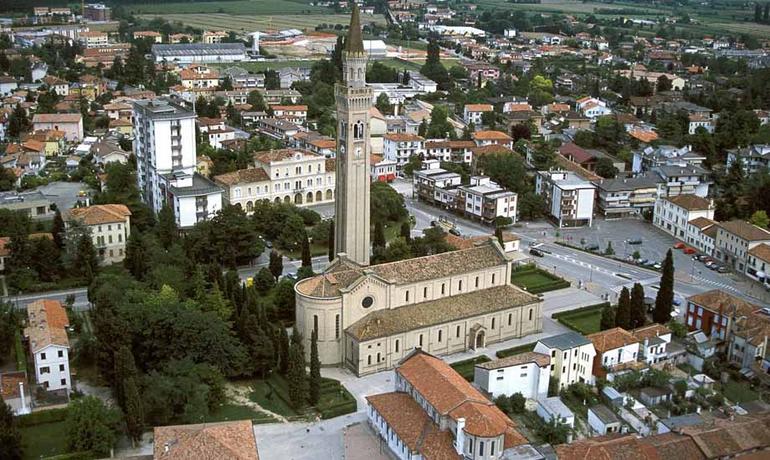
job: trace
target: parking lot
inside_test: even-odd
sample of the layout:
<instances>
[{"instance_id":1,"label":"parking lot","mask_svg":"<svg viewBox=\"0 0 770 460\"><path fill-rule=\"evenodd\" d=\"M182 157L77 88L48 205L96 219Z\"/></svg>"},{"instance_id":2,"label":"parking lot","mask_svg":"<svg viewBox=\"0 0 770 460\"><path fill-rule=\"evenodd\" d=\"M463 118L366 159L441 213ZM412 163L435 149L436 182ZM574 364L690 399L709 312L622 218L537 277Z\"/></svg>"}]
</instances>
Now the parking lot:
<instances>
[{"instance_id":1,"label":"parking lot","mask_svg":"<svg viewBox=\"0 0 770 460\"><path fill-rule=\"evenodd\" d=\"M54 182L37 188L36 191L42 192L49 200L55 204L58 209L63 211L72 208L77 202L79 198L78 194L82 191L89 193L93 192L87 184L78 182Z\"/></svg>"}]
</instances>

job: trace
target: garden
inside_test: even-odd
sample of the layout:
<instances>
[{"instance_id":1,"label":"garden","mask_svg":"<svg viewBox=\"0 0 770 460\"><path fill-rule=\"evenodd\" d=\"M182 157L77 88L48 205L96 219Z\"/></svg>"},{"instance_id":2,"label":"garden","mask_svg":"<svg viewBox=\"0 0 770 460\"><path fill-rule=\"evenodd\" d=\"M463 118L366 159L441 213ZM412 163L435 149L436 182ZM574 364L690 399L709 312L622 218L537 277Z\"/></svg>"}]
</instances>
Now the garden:
<instances>
[{"instance_id":1,"label":"garden","mask_svg":"<svg viewBox=\"0 0 770 460\"><path fill-rule=\"evenodd\" d=\"M452 368L466 380L470 382L474 380L474 370L476 365L479 364L491 361L491 359L485 355L481 355L473 358L456 362L450 365Z\"/></svg>"},{"instance_id":2,"label":"garden","mask_svg":"<svg viewBox=\"0 0 770 460\"><path fill-rule=\"evenodd\" d=\"M554 290L566 288L570 286L569 282L557 276L537 267L533 264L529 264L517 267L511 277L511 282L515 285L533 294L538 294Z\"/></svg>"},{"instance_id":3,"label":"garden","mask_svg":"<svg viewBox=\"0 0 770 460\"><path fill-rule=\"evenodd\" d=\"M558 321L571 329L584 335L595 333L601 331L600 323L602 310L608 305L605 301L604 303L589 306L569 311L554 313L551 317Z\"/></svg>"}]
</instances>

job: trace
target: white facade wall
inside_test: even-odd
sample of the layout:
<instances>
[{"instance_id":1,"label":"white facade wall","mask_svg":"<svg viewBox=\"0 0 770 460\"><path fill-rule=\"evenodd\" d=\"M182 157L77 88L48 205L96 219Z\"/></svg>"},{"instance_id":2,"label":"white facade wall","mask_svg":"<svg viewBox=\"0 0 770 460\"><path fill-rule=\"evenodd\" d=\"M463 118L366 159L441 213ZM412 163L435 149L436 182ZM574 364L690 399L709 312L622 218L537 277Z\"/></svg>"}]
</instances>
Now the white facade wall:
<instances>
[{"instance_id":1,"label":"white facade wall","mask_svg":"<svg viewBox=\"0 0 770 460\"><path fill-rule=\"evenodd\" d=\"M601 365L607 367L611 367L616 365L634 361L636 362L639 351L639 343L632 343L616 349L606 351L599 357Z\"/></svg>"},{"instance_id":2,"label":"white facade wall","mask_svg":"<svg viewBox=\"0 0 770 460\"><path fill-rule=\"evenodd\" d=\"M178 226L184 228L192 227L198 222L197 215L198 212L205 212L207 216L213 216L222 209L222 195L220 191L212 194L205 195L205 205L199 203L199 197L193 196L175 196L173 206Z\"/></svg>"},{"instance_id":3,"label":"white facade wall","mask_svg":"<svg viewBox=\"0 0 770 460\"><path fill-rule=\"evenodd\" d=\"M49 390L71 389L71 380L68 353L68 348L57 345L50 345L34 353L35 374L37 382Z\"/></svg>"},{"instance_id":4,"label":"white facade wall","mask_svg":"<svg viewBox=\"0 0 770 460\"><path fill-rule=\"evenodd\" d=\"M370 404L367 408L367 414L370 425L386 442L392 454L399 460L417 460L423 457L417 453L413 454L403 441L395 433L377 411Z\"/></svg>"},{"instance_id":5,"label":"white facade wall","mask_svg":"<svg viewBox=\"0 0 770 460\"><path fill-rule=\"evenodd\" d=\"M574 383L585 383L592 386L594 380L592 369L593 363L596 352L592 343L586 344L566 350L552 349L539 341L534 348L535 352L546 354L551 356L550 376L555 377L559 382L559 389L564 388Z\"/></svg>"},{"instance_id":6,"label":"white facade wall","mask_svg":"<svg viewBox=\"0 0 770 460\"><path fill-rule=\"evenodd\" d=\"M525 364L490 370L476 367L474 374L474 383L494 397L502 395L509 395L520 393L527 399L539 399L548 395L549 367L539 367L535 362Z\"/></svg>"},{"instance_id":7,"label":"white facade wall","mask_svg":"<svg viewBox=\"0 0 770 460\"><path fill-rule=\"evenodd\" d=\"M653 224L657 227L677 238L683 240L687 240L688 222L699 217L704 217L710 219L714 219L714 209L704 210L694 210L690 211L671 202L665 199L656 200Z\"/></svg>"},{"instance_id":8,"label":"white facade wall","mask_svg":"<svg viewBox=\"0 0 770 460\"><path fill-rule=\"evenodd\" d=\"M93 243L99 254L103 265L107 265L120 262L125 258L125 253L126 243L130 234L130 226L129 217L126 217L126 222L115 222L89 226Z\"/></svg>"}]
</instances>

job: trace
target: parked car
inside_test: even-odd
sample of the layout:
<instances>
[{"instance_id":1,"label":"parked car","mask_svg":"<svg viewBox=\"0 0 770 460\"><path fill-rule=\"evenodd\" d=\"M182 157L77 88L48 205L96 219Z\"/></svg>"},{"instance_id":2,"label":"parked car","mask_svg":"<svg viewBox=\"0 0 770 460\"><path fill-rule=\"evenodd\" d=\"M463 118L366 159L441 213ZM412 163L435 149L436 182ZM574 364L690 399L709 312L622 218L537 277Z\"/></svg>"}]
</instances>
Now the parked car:
<instances>
[{"instance_id":1,"label":"parked car","mask_svg":"<svg viewBox=\"0 0 770 460\"><path fill-rule=\"evenodd\" d=\"M538 257L544 257L544 252L539 249L535 248L531 248L529 252L532 255Z\"/></svg>"},{"instance_id":2,"label":"parked car","mask_svg":"<svg viewBox=\"0 0 770 460\"><path fill-rule=\"evenodd\" d=\"M285 275L284 274L284 278L294 281L298 280L298 276L297 272L292 272Z\"/></svg>"},{"instance_id":3,"label":"parked car","mask_svg":"<svg viewBox=\"0 0 770 460\"><path fill-rule=\"evenodd\" d=\"M657 262L653 260L649 260L643 265L647 267L652 267L657 264Z\"/></svg>"},{"instance_id":4,"label":"parked car","mask_svg":"<svg viewBox=\"0 0 770 460\"><path fill-rule=\"evenodd\" d=\"M660 270L662 267L663 266L659 263L655 263L652 267L655 269Z\"/></svg>"},{"instance_id":5,"label":"parked car","mask_svg":"<svg viewBox=\"0 0 770 460\"><path fill-rule=\"evenodd\" d=\"M724 266L721 266L717 268L717 270L718 272L724 274L729 272L729 270L728 268Z\"/></svg>"},{"instance_id":6,"label":"parked car","mask_svg":"<svg viewBox=\"0 0 770 460\"><path fill-rule=\"evenodd\" d=\"M698 254L697 254L692 257L692 260L697 261L701 261L704 257L704 255Z\"/></svg>"},{"instance_id":7,"label":"parked car","mask_svg":"<svg viewBox=\"0 0 770 460\"><path fill-rule=\"evenodd\" d=\"M449 228L449 233L456 236L462 236L460 231L455 228L451 228L450 230Z\"/></svg>"},{"instance_id":8,"label":"parked car","mask_svg":"<svg viewBox=\"0 0 770 460\"><path fill-rule=\"evenodd\" d=\"M594 244L586 246L585 245L585 249L589 251L596 251L600 250L600 247L598 245Z\"/></svg>"},{"instance_id":9,"label":"parked car","mask_svg":"<svg viewBox=\"0 0 770 460\"><path fill-rule=\"evenodd\" d=\"M627 240L627 243L631 245L639 245L643 243L642 239L638 238L637 239L633 239Z\"/></svg>"},{"instance_id":10,"label":"parked car","mask_svg":"<svg viewBox=\"0 0 770 460\"><path fill-rule=\"evenodd\" d=\"M638 260L637 259L637 264L640 265L645 265L648 261L648 259L643 258Z\"/></svg>"},{"instance_id":11,"label":"parked car","mask_svg":"<svg viewBox=\"0 0 770 460\"><path fill-rule=\"evenodd\" d=\"M688 255L695 254L697 251L693 248L689 247L685 247L687 248L684 248L683 253Z\"/></svg>"},{"instance_id":12,"label":"parked car","mask_svg":"<svg viewBox=\"0 0 770 460\"><path fill-rule=\"evenodd\" d=\"M673 245L673 247L676 249L681 249L685 248L686 245L682 242L678 242Z\"/></svg>"},{"instance_id":13,"label":"parked car","mask_svg":"<svg viewBox=\"0 0 770 460\"><path fill-rule=\"evenodd\" d=\"M721 267L719 264L715 263L712 263L707 265L708 268L715 271L719 269Z\"/></svg>"}]
</instances>

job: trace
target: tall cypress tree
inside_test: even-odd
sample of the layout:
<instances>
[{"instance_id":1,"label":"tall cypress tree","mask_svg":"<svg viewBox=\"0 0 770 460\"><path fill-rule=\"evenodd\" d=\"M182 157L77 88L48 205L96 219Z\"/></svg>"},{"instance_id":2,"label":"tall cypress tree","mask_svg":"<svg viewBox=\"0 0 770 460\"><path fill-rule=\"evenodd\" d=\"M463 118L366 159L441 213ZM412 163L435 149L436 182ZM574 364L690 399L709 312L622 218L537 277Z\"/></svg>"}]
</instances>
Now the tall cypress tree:
<instances>
[{"instance_id":1,"label":"tall cypress tree","mask_svg":"<svg viewBox=\"0 0 770 460\"><path fill-rule=\"evenodd\" d=\"M144 427L144 415L143 408L136 377L127 378L123 383L124 411L127 431L134 447L141 438Z\"/></svg>"},{"instance_id":2,"label":"tall cypress tree","mask_svg":"<svg viewBox=\"0 0 770 460\"><path fill-rule=\"evenodd\" d=\"M306 233L302 239L301 263L301 267L312 267L312 261L310 247L309 239Z\"/></svg>"},{"instance_id":3,"label":"tall cypress tree","mask_svg":"<svg viewBox=\"0 0 770 460\"><path fill-rule=\"evenodd\" d=\"M646 309L644 299L644 289L642 285L636 282L632 288L631 295L630 309L631 313L631 321L630 328L634 329L645 325L646 319Z\"/></svg>"},{"instance_id":4,"label":"tall cypress tree","mask_svg":"<svg viewBox=\"0 0 770 460\"><path fill-rule=\"evenodd\" d=\"M280 374L286 375L289 367L290 346L288 334L284 326L279 326L279 365L278 365Z\"/></svg>"},{"instance_id":5,"label":"tall cypress tree","mask_svg":"<svg viewBox=\"0 0 770 460\"><path fill-rule=\"evenodd\" d=\"M660 284L660 289L658 290L655 302L655 308L653 312L653 320L658 323L664 324L670 321L671 317L671 310L674 298L674 269L673 258L671 249L669 249L664 260L662 273Z\"/></svg>"},{"instance_id":6,"label":"tall cypress tree","mask_svg":"<svg viewBox=\"0 0 770 460\"><path fill-rule=\"evenodd\" d=\"M620 294L617 308L615 326L625 329L630 329L631 321L631 312L630 291L625 287L623 287Z\"/></svg>"},{"instance_id":7,"label":"tall cypress tree","mask_svg":"<svg viewBox=\"0 0 770 460\"><path fill-rule=\"evenodd\" d=\"M401 224L400 231L400 235L408 244L411 240L411 226L410 221L406 220Z\"/></svg>"},{"instance_id":8,"label":"tall cypress tree","mask_svg":"<svg viewBox=\"0 0 770 460\"><path fill-rule=\"evenodd\" d=\"M607 305L603 308L601 313L600 328L601 330L605 330L613 328L616 326L615 309L608 302Z\"/></svg>"},{"instance_id":9,"label":"tall cypress tree","mask_svg":"<svg viewBox=\"0 0 770 460\"><path fill-rule=\"evenodd\" d=\"M162 246L167 249L173 244L177 237L178 231L173 211L169 205L165 204L158 213L158 223L156 227L156 231L158 239Z\"/></svg>"},{"instance_id":10,"label":"tall cypress tree","mask_svg":"<svg viewBox=\"0 0 770 460\"><path fill-rule=\"evenodd\" d=\"M321 380L320 367L320 362L318 354L318 347L317 343L318 337L317 331L314 329L311 335L310 367L309 386L309 402L314 405L319 401L320 395Z\"/></svg>"},{"instance_id":11,"label":"tall cypress tree","mask_svg":"<svg viewBox=\"0 0 770 460\"><path fill-rule=\"evenodd\" d=\"M277 281L281 275L283 271L283 263L281 254L274 250L272 250L269 257L269 269L272 274Z\"/></svg>"},{"instance_id":12,"label":"tall cypress tree","mask_svg":"<svg viewBox=\"0 0 770 460\"><path fill-rule=\"evenodd\" d=\"M384 228L383 223L379 221L375 223L373 240L373 244L374 248L379 249L385 249L386 245L386 240L384 232Z\"/></svg>"},{"instance_id":13,"label":"tall cypress tree","mask_svg":"<svg viewBox=\"0 0 770 460\"><path fill-rule=\"evenodd\" d=\"M495 236L500 245L503 246L504 244L503 236L503 232L501 227L497 227L495 230Z\"/></svg>"},{"instance_id":14,"label":"tall cypress tree","mask_svg":"<svg viewBox=\"0 0 770 460\"><path fill-rule=\"evenodd\" d=\"M307 400L307 376L305 368L304 352L300 335L297 328L294 328L291 340L286 379L287 380L289 397L292 405L296 408L300 408L304 406Z\"/></svg>"},{"instance_id":15,"label":"tall cypress tree","mask_svg":"<svg viewBox=\"0 0 770 460\"><path fill-rule=\"evenodd\" d=\"M52 231L53 239L56 245L60 250L64 249L65 245L65 233L66 231L65 226L60 210L57 209L54 218L53 222Z\"/></svg>"},{"instance_id":16,"label":"tall cypress tree","mask_svg":"<svg viewBox=\"0 0 770 460\"><path fill-rule=\"evenodd\" d=\"M329 262L333 261L335 257L335 229L334 220L332 219L329 226L328 246L329 250L328 251L328 256Z\"/></svg>"}]
</instances>

